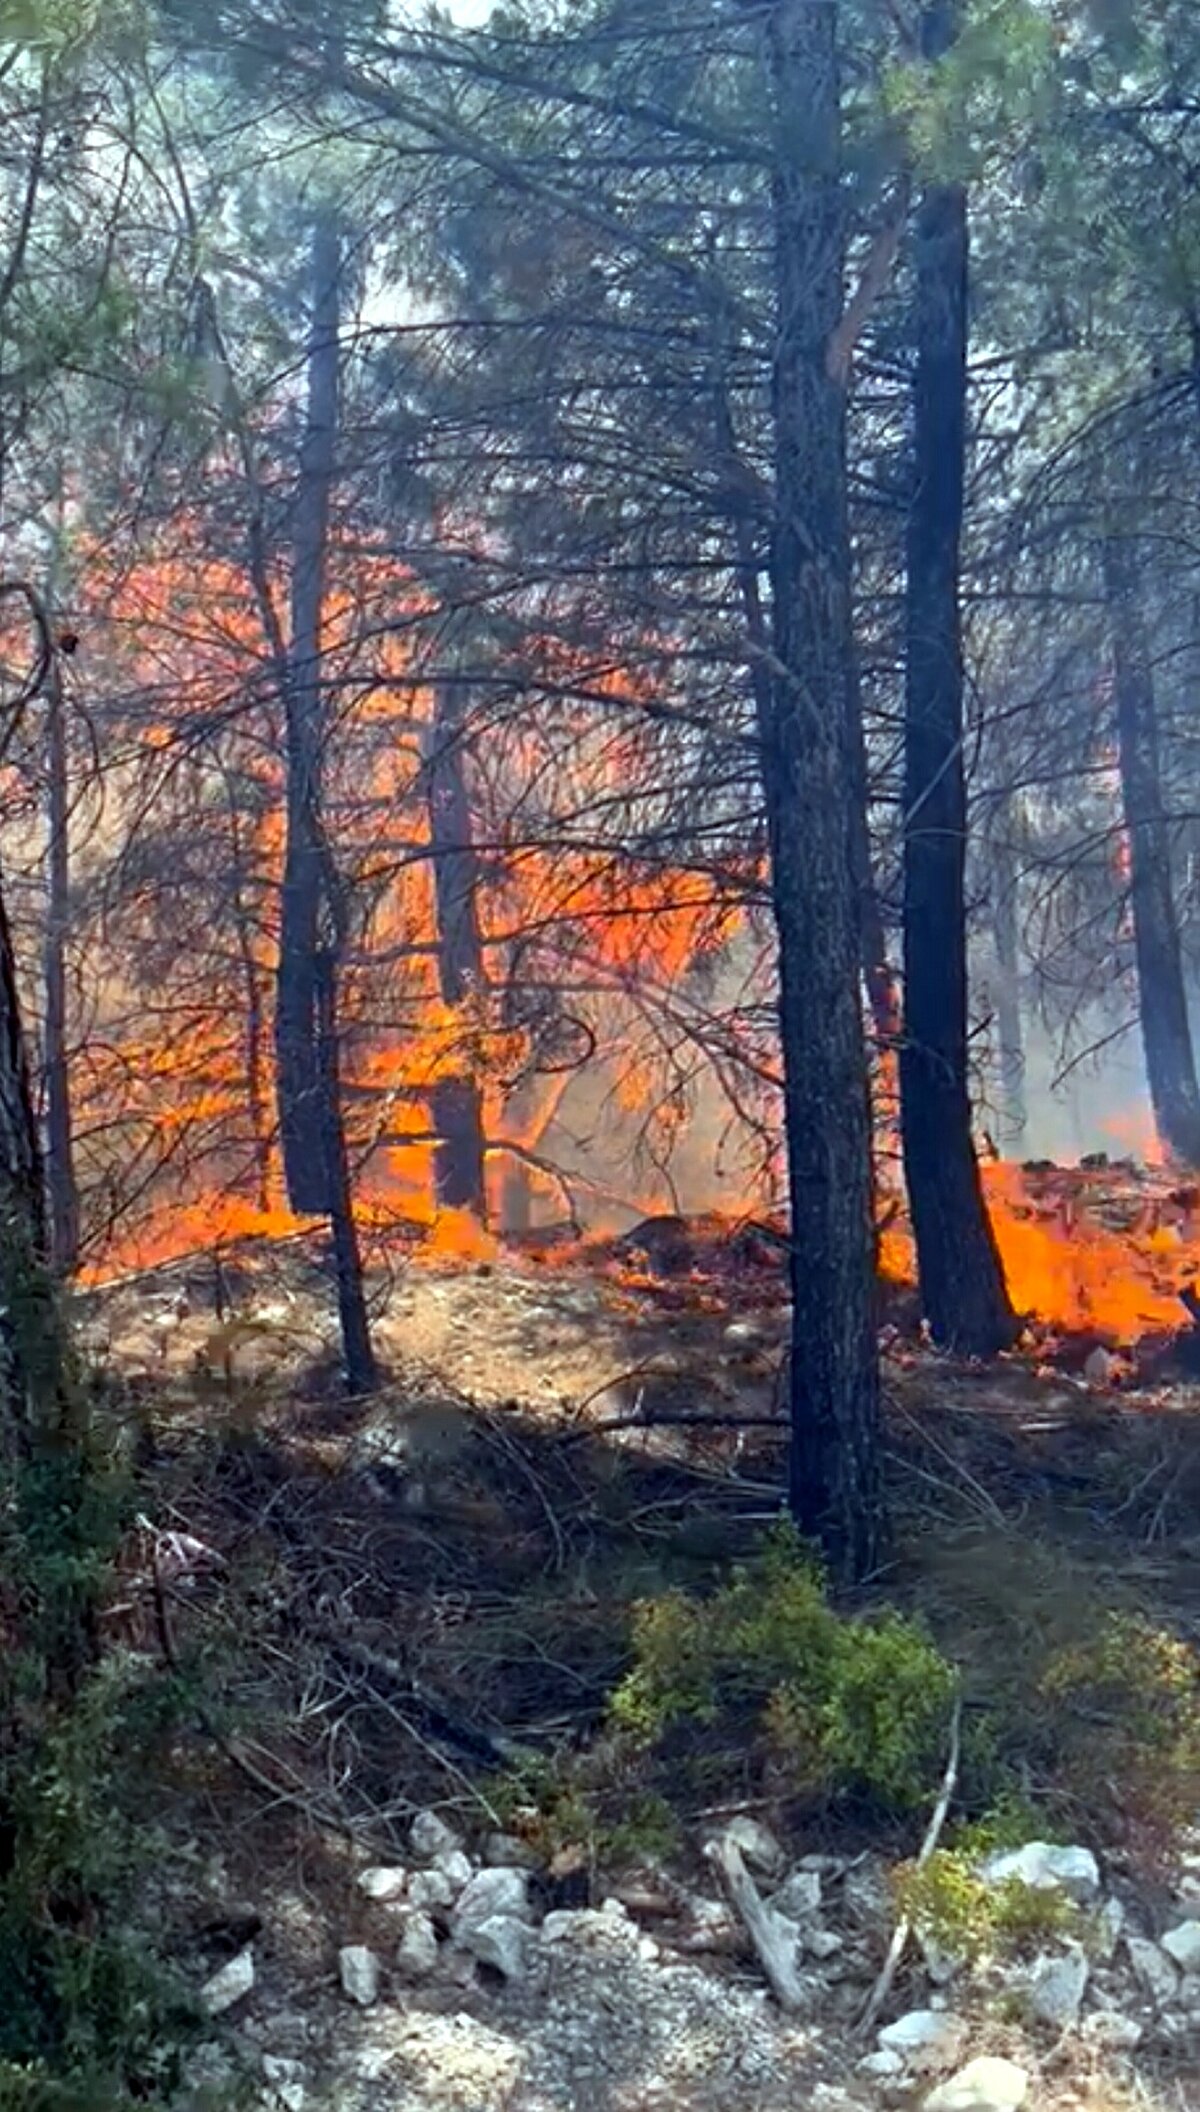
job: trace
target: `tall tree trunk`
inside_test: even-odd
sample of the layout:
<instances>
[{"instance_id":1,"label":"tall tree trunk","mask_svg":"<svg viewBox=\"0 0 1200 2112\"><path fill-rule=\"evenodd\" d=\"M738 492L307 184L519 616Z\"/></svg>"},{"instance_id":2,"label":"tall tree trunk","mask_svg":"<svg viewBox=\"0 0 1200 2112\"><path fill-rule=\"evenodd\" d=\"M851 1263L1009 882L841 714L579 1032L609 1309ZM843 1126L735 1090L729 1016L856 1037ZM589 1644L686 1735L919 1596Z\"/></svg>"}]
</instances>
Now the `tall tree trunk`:
<instances>
[{"instance_id":1,"label":"tall tree trunk","mask_svg":"<svg viewBox=\"0 0 1200 2112\"><path fill-rule=\"evenodd\" d=\"M323 881L321 833L321 781L325 726L321 679L322 617L338 416L340 240L335 216L324 210L314 227L311 258L312 324L307 366L307 401L294 526L290 649L284 683L287 789L285 851L275 1021L277 1093L284 1171L289 1200L297 1212L327 1212L330 1200L324 1178L319 1041L317 948Z\"/></svg>"},{"instance_id":2,"label":"tall tree trunk","mask_svg":"<svg viewBox=\"0 0 1200 2112\"><path fill-rule=\"evenodd\" d=\"M332 941L322 945L319 932L315 960L320 1119L324 1182L331 1233L346 1385L351 1396L363 1396L377 1390L378 1374L370 1332L359 1243L353 1211L353 1193L340 1090L340 1046L337 1007L337 944Z\"/></svg>"},{"instance_id":3,"label":"tall tree trunk","mask_svg":"<svg viewBox=\"0 0 1200 2112\"><path fill-rule=\"evenodd\" d=\"M819 1537L842 1573L863 1577L878 1559L883 1521L878 1439L879 1395L873 1300L872 1167L867 1065L859 987L860 925L855 843L850 552L846 504L844 391L830 371L829 346L842 312L845 239L836 0L774 0L768 29L776 159L773 200L777 317L773 388L775 508L771 547L773 673L756 691L778 940L787 1158L790 1194L792 1294L790 1507L802 1530Z\"/></svg>"},{"instance_id":4,"label":"tall tree trunk","mask_svg":"<svg viewBox=\"0 0 1200 2112\"><path fill-rule=\"evenodd\" d=\"M66 729L61 659L56 649L52 654L46 681L48 803L47 908L43 958L45 1003L46 1169L49 1206L50 1257L57 1273L64 1276L74 1270L78 1256L78 1203L73 1158L72 1116L67 1034L66 942L69 923L70 851L69 839L70 813Z\"/></svg>"},{"instance_id":5,"label":"tall tree trunk","mask_svg":"<svg viewBox=\"0 0 1200 2112\"><path fill-rule=\"evenodd\" d=\"M968 999L965 903L966 799L962 754L963 680L959 587L966 439L968 235L966 193L960 185L933 185L919 204L916 231L916 367L914 389L913 477L907 536L904 943L905 1027L900 1059L902 1144L924 1313L936 1341L963 1352L989 1356L1012 1342L1016 1329L995 1237L986 1209L974 1146L968 1080ZM923 49L935 61L951 46L958 26L958 0L938 0L924 12Z\"/></svg>"},{"instance_id":6,"label":"tall tree trunk","mask_svg":"<svg viewBox=\"0 0 1200 2112\"><path fill-rule=\"evenodd\" d=\"M1171 843L1162 788L1156 702L1149 643L1142 606L1137 554L1130 540L1111 529L1104 544L1104 576L1113 652L1122 796L1130 859L1131 897L1143 1047L1151 1102L1160 1139L1171 1156L1191 1167L1200 1167L1200 1102L1171 869Z\"/></svg>"},{"instance_id":7,"label":"tall tree trunk","mask_svg":"<svg viewBox=\"0 0 1200 2112\"><path fill-rule=\"evenodd\" d=\"M437 684L426 756L427 801L437 923L436 947L440 994L445 1005L457 1006L484 988L483 958L477 911L478 870L464 752L466 690L460 682L450 681ZM468 1064L462 1072L436 1081L431 1097L431 1112L438 1141L435 1154L436 1195L440 1206L470 1209L482 1222L487 1216L483 1106L480 1087Z\"/></svg>"}]
</instances>

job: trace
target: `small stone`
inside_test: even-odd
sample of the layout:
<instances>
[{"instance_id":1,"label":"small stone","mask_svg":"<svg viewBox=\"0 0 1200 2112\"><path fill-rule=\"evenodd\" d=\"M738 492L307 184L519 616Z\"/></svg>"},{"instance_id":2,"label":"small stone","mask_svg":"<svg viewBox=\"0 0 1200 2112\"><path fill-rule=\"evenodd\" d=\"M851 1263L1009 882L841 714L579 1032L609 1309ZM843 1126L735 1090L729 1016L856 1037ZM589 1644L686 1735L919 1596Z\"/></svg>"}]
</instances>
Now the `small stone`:
<instances>
[{"instance_id":1,"label":"small stone","mask_svg":"<svg viewBox=\"0 0 1200 2112\"><path fill-rule=\"evenodd\" d=\"M1193 2020L1200 2014L1200 1973L1190 1973L1185 1975L1180 1985L1179 1998L1182 2007Z\"/></svg>"},{"instance_id":2,"label":"small stone","mask_svg":"<svg viewBox=\"0 0 1200 2112\"><path fill-rule=\"evenodd\" d=\"M452 1898L457 1899L473 1876L473 1866L467 1854L462 1849L448 1849L438 1854L431 1867L444 1877L451 1890Z\"/></svg>"},{"instance_id":3,"label":"small stone","mask_svg":"<svg viewBox=\"0 0 1200 2112\"><path fill-rule=\"evenodd\" d=\"M1081 2028L1081 2037L1089 2043L1107 2051L1131 2051L1139 2045L1143 2036L1142 2026L1135 2020L1116 2010L1104 2009L1092 2012L1084 2019Z\"/></svg>"},{"instance_id":4,"label":"small stone","mask_svg":"<svg viewBox=\"0 0 1200 2112\"><path fill-rule=\"evenodd\" d=\"M904 2062L900 2054L885 2047L861 2058L857 2064L859 2072L879 2079L896 2078L904 2073Z\"/></svg>"},{"instance_id":5,"label":"small stone","mask_svg":"<svg viewBox=\"0 0 1200 2112\"><path fill-rule=\"evenodd\" d=\"M735 1320L726 1326L723 1339L726 1345L732 1348L741 1348L754 1346L762 1341L762 1329L754 1322L746 1320Z\"/></svg>"},{"instance_id":6,"label":"small stone","mask_svg":"<svg viewBox=\"0 0 1200 2112\"><path fill-rule=\"evenodd\" d=\"M457 1940L474 1959L499 1971L508 1980L521 1979L526 1972L531 1931L527 1922L509 1914L495 1914L484 1919L470 1921L457 1935Z\"/></svg>"},{"instance_id":7,"label":"small stone","mask_svg":"<svg viewBox=\"0 0 1200 2112\"><path fill-rule=\"evenodd\" d=\"M503 1833L492 1833L487 1836L483 1845L483 1860L486 1865L531 1870L537 1867L539 1859L537 1853L530 1845L514 1835Z\"/></svg>"},{"instance_id":8,"label":"small stone","mask_svg":"<svg viewBox=\"0 0 1200 2112\"><path fill-rule=\"evenodd\" d=\"M410 1873L406 1866L373 1866L360 1873L356 1881L357 1889L369 1900L379 1902L390 1902L403 1897L409 1883Z\"/></svg>"},{"instance_id":9,"label":"small stone","mask_svg":"<svg viewBox=\"0 0 1200 2112\"><path fill-rule=\"evenodd\" d=\"M845 1949L845 1939L839 1932L820 1926L806 1927L801 1932L804 1946L808 1953L819 1961L828 1961Z\"/></svg>"},{"instance_id":10,"label":"small stone","mask_svg":"<svg viewBox=\"0 0 1200 2112\"><path fill-rule=\"evenodd\" d=\"M426 1910L430 1908L450 1908L454 1903L455 1895L454 1888L447 1876L439 1868L412 1872L407 1891L407 1903L416 1910Z\"/></svg>"},{"instance_id":11,"label":"small stone","mask_svg":"<svg viewBox=\"0 0 1200 2112\"><path fill-rule=\"evenodd\" d=\"M1185 1921L1176 1928L1168 1931L1161 1938L1161 1948L1185 1975L1200 1971L1200 1921Z\"/></svg>"},{"instance_id":12,"label":"small stone","mask_svg":"<svg viewBox=\"0 0 1200 2112\"><path fill-rule=\"evenodd\" d=\"M1114 1959L1125 1923L1125 1910L1121 1902L1114 1897L1105 1901L1095 1919L1093 1941L1094 1955L1099 1962L1106 1963Z\"/></svg>"},{"instance_id":13,"label":"small stone","mask_svg":"<svg viewBox=\"0 0 1200 2112\"><path fill-rule=\"evenodd\" d=\"M290 2058L264 2053L262 2057L263 2072L272 2092L273 2100L283 2107L285 2112L303 2112L306 2096L305 2072L303 2063Z\"/></svg>"},{"instance_id":14,"label":"small stone","mask_svg":"<svg viewBox=\"0 0 1200 2112\"><path fill-rule=\"evenodd\" d=\"M380 1979L380 1961L373 1951L363 1945L348 1945L341 1948L338 1954L338 1967L341 1986L347 1997L363 2007L371 2006L378 1998Z\"/></svg>"},{"instance_id":15,"label":"small stone","mask_svg":"<svg viewBox=\"0 0 1200 2112\"><path fill-rule=\"evenodd\" d=\"M724 1830L724 1839L737 1848L748 1865L768 1876L774 1876L782 1867L785 1859L782 1847L770 1829L752 1816L743 1814L731 1820Z\"/></svg>"},{"instance_id":16,"label":"small stone","mask_svg":"<svg viewBox=\"0 0 1200 2112\"><path fill-rule=\"evenodd\" d=\"M507 1867L480 1870L474 1875L459 1896L453 1922L453 1933L458 1938L469 1925L499 1916L528 1922L532 1917L529 1895L529 1878L525 1871Z\"/></svg>"},{"instance_id":17,"label":"small stone","mask_svg":"<svg viewBox=\"0 0 1200 2112\"><path fill-rule=\"evenodd\" d=\"M305 2070L304 2063L297 2059L264 2052L261 2058L262 2067L265 2078L274 2085L305 2080Z\"/></svg>"},{"instance_id":18,"label":"small stone","mask_svg":"<svg viewBox=\"0 0 1200 2112\"><path fill-rule=\"evenodd\" d=\"M1135 1977L1145 1992L1158 2007L1165 2007L1177 1998L1179 1987L1179 1974L1171 1959L1154 1943L1145 1938L1128 1935L1124 1938L1126 1950Z\"/></svg>"},{"instance_id":19,"label":"small stone","mask_svg":"<svg viewBox=\"0 0 1200 2112\"><path fill-rule=\"evenodd\" d=\"M981 1866L980 1873L985 1882L996 1886L1015 1880L1035 1890L1059 1890L1079 1905L1089 1905L1099 1897L1100 1875L1095 1856L1086 1848L1033 1842L1013 1851L1003 1851L988 1857Z\"/></svg>"},{"instance_id":20,"label":"small stone","mask_svg":"<svg viewBox=\"0 0 1200 2112\"><path fill-rule=\"evenodd\" d=\"M1060 2031L1072 2028L1078 2018L1090 1971L1088 1960L1082 1949L1076 1946L1062 1955L1041 1954L1033 1965L1028 1982L1029 2010L1038 2021Z\"/></svg>"},{"instance_id":21,"label":"small stone","mask_svg":"<svg viewBox=\"0 0 1200 2112\"><path fill-rule=\"evenodd\" d=\"M199 2002L209 2016L217 2016L227 2011L251 1991L255 1983L255 1967L252 1947L247 1946L210 1977L200 1990Z\"/></svg>"},{"instance_id":22,"label":"small stone","mask_svg":"<svg viewBox=\"0 0 1200 2112\"><path fill-rule=\"evenodd\" d=\"M437 1857L451 1850L462 1850L463 1844L462 1837L433 1810L427 1808L417 1813L411 1823L409 1836L414 1853L424 1862L431 1862Z\"/></svg>"},{"instance_id":23,"label":"small stone","mask_svg":"<svg viewBox=\"0 0 1200 2112\"><path fill-rule=\"evenodd\" d=\"M921 2112L1018 2112L1025 2101L1030 2079L1027 2071L1012 2061L994 2056L981 2056L969 2062L955 2075L929 2093L923 2100Z\"/></svg>"},{"instance_id":24,"label":"small stone","mask_svg":"<svg viewBox=\"0 0 1200 2112\"><path fill-rule=\"evenodd\" d=\"M795 1869L771 1896L771 1905L777 1912L798 1923L809 1920L820 1912L822 1901L822 1886L819 1874Z\"/></svg>"},{"instance_id":25,"label":"small stone","mask_svg":"<svg viewBox=\"0 0 1200 2112\"><path fill-rule=\"evenodd\" d=\"M907 2013L879 2031L877 2038L880 2049L899 2054L907 2068L915 2074L951 2067L961 2058L968 2034L968 2026L965 2020L952 2011L935 2011L926 2009Z\"/></svg>"},{"instance_id":26,"label":"small stone","mask_svg":"<svg viewBox=\"0 0 1200 2112\"><path fill-rule=\"evenodd\" d=\"M396 1969L408 1979L424 1978L437 1964L439 1952L437 1935L432 1919L425 1912L414 1912L405 1917L395 1959Z\"/></svg>"}]
</instances>

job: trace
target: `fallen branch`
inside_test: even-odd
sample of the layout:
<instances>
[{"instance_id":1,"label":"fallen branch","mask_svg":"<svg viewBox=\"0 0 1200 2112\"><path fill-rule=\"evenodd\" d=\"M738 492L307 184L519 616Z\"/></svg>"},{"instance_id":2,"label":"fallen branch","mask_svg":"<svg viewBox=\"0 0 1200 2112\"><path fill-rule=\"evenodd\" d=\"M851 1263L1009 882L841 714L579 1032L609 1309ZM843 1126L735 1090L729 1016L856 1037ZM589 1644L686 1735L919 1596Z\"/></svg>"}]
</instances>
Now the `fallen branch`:
<instances>
[{"instance_id":1,"label":"fallen branch","mask_svg":"<svg viewBox=\"0 0 1200 2112\"><path fill-rule=\"evenodd\" d=\"M946 1820L957 1784L961 1742L962 1694L956 1697L951 1720L949 1751L939 1795L916 1862L917 1871L924 1869L935 1850ZM890 1993L912 1929L911 1916L903 1915L896 1925L887 1956L856 2027L863 2036L871 2030Z\"/></svg>"},{"instance_id":2,"label":"fallen branch","mask_svg":"<svg viewBox=\"0 0 1200 2112\"><path fill-rule=\"evenodd\" d=\"M791 2015L810 2011L812 2007L812 1989L797 1971L798 1933L795 1924L779 1914L762 1899L736 1844L725 1835L706 1844L705 1855L715 1868L733 1906L742 1921L767 1980L781 2008Z\"/></svg>"}]
</instances>

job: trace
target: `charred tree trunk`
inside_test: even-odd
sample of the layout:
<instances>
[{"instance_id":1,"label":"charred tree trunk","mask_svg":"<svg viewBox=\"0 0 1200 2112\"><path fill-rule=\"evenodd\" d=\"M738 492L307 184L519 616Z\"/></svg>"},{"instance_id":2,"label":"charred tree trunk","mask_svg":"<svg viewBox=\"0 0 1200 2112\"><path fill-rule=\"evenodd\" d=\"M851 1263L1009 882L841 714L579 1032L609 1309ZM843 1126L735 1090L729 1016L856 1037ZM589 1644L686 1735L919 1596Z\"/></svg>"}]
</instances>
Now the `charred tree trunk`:
<instances>
[{"instance_id":1,"label":"charred tree trunk","mask_svg":"<svg viewBox=\"0 0 1200 2112\"><path fill-rule=\"evenodd\" d=\"M73 1158L73 1136L67 1034L66 942L69 925L70 851L69 838L70 815L66 730L61 661L56 650L51 657L46 683L48 803L47 908L44 953L46 1115L46 1174L48 1191L50 1256L56 1273L66 1276L74 1270L78 1256L78 1203Z\"/></svg>"},{"instance_id":2,"label":"charred tree trunk","mask_svg":"<svg viewBox=\"0 0 1200 2112\"><path fill-rule=\"evenodd\" d=\"M440 994L445 1005L457 1006L484 989L483 957L477 911L478 871L464 753L466 691L460 683L452 681L437 685L426 760L427 799L437 924L436 948ZM431 1096L432 1123L438 1138L435 1155L436 1196L439 1206L469 1209L483 1222L487 1215L483 1105L480 1087L468 1064L461 1073L437 1081Z\"/></svg>"},{"instance_id":3,"label":"charred tree trunk","mask_svg":"<svg viewBox=\"0 0 1200 2112\"><path fill-rule=\"evenodd\" d=\"M772 681L756 693L779 951L780 1011L791 1222L792 1325L790 1507L802 1531L819 1537L842 1574L864 1576L877 1560L883 1523L878 1441L878 1372L873 1305L872 1167L867 1064L859 989L860 921L856 862L850 563L846 499L844 390L831 371L830 344L842 311L845 235L842 183L838 19L836 0L775 0L767 27L776 159L773 199L777 318L773 387L775 506L770 558L773 648Z\"/></svg>"},{"instance_id":4,"label":"charred tree trunk","mask_svg":"<svg viewBox=\"0 0 1200 2112\"><path fill-rule=\"evenodd\" d=\"M1200 1102L1172 878L1171 843L1162 789L1157 711L1149 643L1142 609L1137 555L1130 540L1110 531L1104 545L1104 576L1113 652L1122 798L1130 859L1131 900L1143 1046L1150 1095L1158 1134L1170 1156L1192 1167L1200 1167Z\"/></svg>"},{"instance_id":5,"label":"charred tree trunk","mask_svg":"<svg viewBox=\"0 0 1200 2112\"><path fill-rule=\"evenodd\" d=\"M318 944L315 958L320 1122L324 1182L331 1233L346 1385L351 1396L364 1396L377 1390L378 1374L370 1332L361 1257L353 1209L353 1189L341 1103L339 1027L337 1013L337 946Z\"/></svg>"},{"instance_id":6,"label":"charred tree trunk","mask_svg":"<svg viewBox=\"0 0 1200 2112\"><path fill-rule=\"evenodd\" d=\"M974 1151L968 1082L967 961L965 902L966 798L962 753L963 689L959 575L966 441L968 233L966 193L959 185L934 185L919 203L916 232L916 367L914 389L914 458L907 541L904 938L905 1026L900 1059L902 1144L924 1313L936 1341L963 1352L988 1356L1011 1343L1017 1331ZM925 56L936 60L951 46L957 27L957 0L940 0L926 10L922 32Z\"/></svg>"},{"instance_id":7,"label":"charred tree trunk","mask_svg":"<svg viewBox=\"0 0 1200 2112\"><path fill-rule=\"evenodd\" d=\"M340 241L335 218L326 212L318 219L312 242L312 324L308 358L307 402L294 527L290 653L284 675L287 786L285 863L281 894L275 1026L277 1095L284 1172L290 1204L299 1212L327 1213L331 1200L325 1186L317 954L322 893L321 778L325 726L321 676L322 618L338 414Z\"/></svg>"}]
</instances>

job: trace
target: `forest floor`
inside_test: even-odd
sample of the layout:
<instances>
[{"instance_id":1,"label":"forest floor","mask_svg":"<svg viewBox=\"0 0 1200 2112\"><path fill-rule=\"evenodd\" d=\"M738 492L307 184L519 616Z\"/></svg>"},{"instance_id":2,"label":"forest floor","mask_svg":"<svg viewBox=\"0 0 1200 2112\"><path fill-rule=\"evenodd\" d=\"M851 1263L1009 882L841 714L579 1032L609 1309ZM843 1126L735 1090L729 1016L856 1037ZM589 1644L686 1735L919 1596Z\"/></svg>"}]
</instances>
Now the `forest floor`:
<instances>
[{"instance_id":1,"label":"forest floor","mask_svg":"<svg viewBox=\"0 0 1200 2112\"><path fill-rule=\"evenodd\" d=\"M231 2013L233 2039L207 2056L260 2064L253 2101L355 2112L650 2112L648 2108L919 2105L937 2074L867 2072L853 2022L883 1958L894 1909L864 1881L917 1851L923 1820L881 1836L849 1814L801 1821L748 1770L742 1798L684 1807L669 1855L622 1833L618 1782L599 1847L569 1799L539 1835L539 1909L570 1908L578 1919L520 1978L501 1978L443 1944L439 1969L413 1986L385 1969L382 2001L358 2008L338 1985L341 1947L395 1948L396 1909L362 1897L363 1866L412 1864L411 1820L434 1806L472 1850L514 1820L496 1785L519 1774L546 1809L556 1764L602 1735L609 1695L627 1663L630 1605L672 1585L705 1585L750 1551L778 1510L785 1440L777 1399L789 1308L778 1253L768 1238L675 1255L607 1243L457 1268L376 1254L369 1285L386 1385L368 1404L340 1398L330 1285L315 1247L282 1243L167 1267L81 1295L81 1340L116 1377L143 1498L112 1634L183 1669L199 1662L220 1698L182 1734L153 1799L169 1850L153 1904L182 1972L196 1984L239 1947L253 1945L256 1985ZM1184 1375L1114 1392L1029 1356L975 1369L935 1355L898 1328L886 1357L888 1469L895 1551L875 1595L921 1612L979 1705L1096 1605L1126 1608L1200 1645L1200 1393ZM1200 2107L1195 2014L1134 1982L1127 1963L1095 1967L1087 2008L1136 2020L1137 2047L1112 2048L1101 2030L1037 2028L1002 1985L933 1989L910 1947L883 2019L930 2006L964 2010L966 2053L1001 2052L1027 2069L1032 2107ZM831 1935L816 2016L787 2020L770 2003L746 1935L726 1920L701 1845L736 1805L770 1820L790 1859L819 1857ZM1179 1912L1179 1845L1109 1836L1104 1885L1136 1927L1156 1938ZM603 1926L579 1908L620 1900Z\"/></svg>"}]
</instances>

